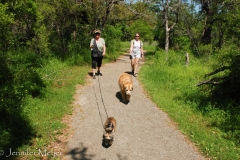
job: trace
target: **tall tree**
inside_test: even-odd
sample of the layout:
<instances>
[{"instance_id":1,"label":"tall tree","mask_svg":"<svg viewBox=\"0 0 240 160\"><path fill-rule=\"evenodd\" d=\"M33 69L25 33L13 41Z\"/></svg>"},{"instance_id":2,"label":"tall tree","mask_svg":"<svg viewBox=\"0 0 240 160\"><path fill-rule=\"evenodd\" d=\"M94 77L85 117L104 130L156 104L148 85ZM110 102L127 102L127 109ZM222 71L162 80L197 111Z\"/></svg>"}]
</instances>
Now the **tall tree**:
<instances>
[{"instance_id":1,"label":"tall tree","mask_svg":"<svg viewBox=\"0 0 240 160\"><path fill-rule=\"evenodd\" d=\"M200 3L201 1L202 10L205 14L205 21L204 19L205 25L203 33L202 40L204 44L210 44L211 42L212 26L214 22L213 19L214 13L213 8L210 8L211 2L211 0L201 0Z\"/></svg>"},{"instance_id":2,"label":"tall tree","mask_svg":"<svg viewBox=\"0 0 240 160\"><path fill-rule=\"evenodd\" d=\"M178 23L179 19L179 15L180 11L181 1L179 0L153 0L155 1L151 1L152 7L153 10L157 13L159 17L158 21L163 22L165 31L165 49L166 53L168 53L169 47L170 31L174 29L175 25Z\"/></svg>"},{"instance_id":3,"label":"tall tree","mask_svg":"<svg viewBox=\"0 0 240 160\"><path fill-rule=\"evenodd\" d=\"M169 36L170 30L172 30L176 24L177 24L179 19L178 19L180 4L180 0L179 0L176 2L171 5L173 6L170 6L170 4L168 0L165 0L165 4L163 4L164 11L163 9L165 24L166 35L165 40L165 52L168 53L169 47ZM175 17L176 19L174 23L170 26L169 25L169 19L168 21L169 17L168 19L169 15L169 10L173 10L174 12L176 17Z\"/></svg>"}]
</instances>

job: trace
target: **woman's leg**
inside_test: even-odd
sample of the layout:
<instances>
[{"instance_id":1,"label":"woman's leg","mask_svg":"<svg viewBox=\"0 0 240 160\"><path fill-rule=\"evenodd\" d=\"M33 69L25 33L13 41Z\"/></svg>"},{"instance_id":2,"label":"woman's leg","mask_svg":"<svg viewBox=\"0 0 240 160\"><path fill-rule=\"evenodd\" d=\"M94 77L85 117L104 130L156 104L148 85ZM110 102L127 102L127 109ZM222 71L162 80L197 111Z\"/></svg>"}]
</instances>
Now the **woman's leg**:
<instances>
[{"instance_id":1,"label":"woman's leg","mask_svg":"<svg viewBox=\"0 0 240 160\"><path fill-rule=\"evenodd\" d=\"M95 78L95 75L96 71L95 70L97 69L92 68L93 78Z\"/></svg>"},{"instance_id":2,"label":"woman's leg","mask_svg":"<svg viewBox=\"0 0 240 160\"><path fill-rule=\"evenodd\" d=\"M137 71L139 58L137 57L135 58L134 59L134 76L137 76L138 72Z\"/></svg>"},{"instance_id":3,"label":"woman's leg","mask_svg":"<svg viewBox=\"0 0 240 160\"><path fill-rule=\"evenodd\" d=\"M132 75L134 75L134 59L136 58L132 58L131 61L131 63Z\"/></svg>"},{"instance_id":4,"label":"woman's leg","mask_svg":"<svg viewBox=\"0 0 240 160\"><path fill-rule=\"evenodd\" d=\"M102 61L103 57L99 57L97 61L98 73L97 71L98 75L102 76L102 72L101 74L100 70L102 63Z\"/></svg>"},{"instance_id":5,"label":"woman's leg","mask_svg":"<svg viewBox=\"0 0 240 160\"><path fill-rule=\"evenodd\" d=\"M93 77L95 80L96 67L97 64L96 59L95 57L92 57L92 69Z\"/></svg>"}]
</instances>

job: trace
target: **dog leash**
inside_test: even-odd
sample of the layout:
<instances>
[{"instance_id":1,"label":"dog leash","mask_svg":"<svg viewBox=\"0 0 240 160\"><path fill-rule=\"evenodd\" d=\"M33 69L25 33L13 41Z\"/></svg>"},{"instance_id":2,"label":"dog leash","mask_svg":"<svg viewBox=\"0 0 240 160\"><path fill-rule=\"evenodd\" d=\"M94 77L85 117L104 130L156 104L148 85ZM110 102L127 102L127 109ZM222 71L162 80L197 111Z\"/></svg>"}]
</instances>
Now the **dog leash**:
<instances>
[{"instance_id":1,"label":"dog leash","mask_svg":"<svg viewBox=\"0 0 240 160\"><path fill-rule=\"evenodd\" d=\"M101 89L99 78L99 75L98 77L98 81L100 92L101 98L104 108L107 118L109 117L106 110L106 107L103 100Z\"/></svg>"},{"instance_id":2,"label":"dog leash","mask_svg":"<svg viewBox=\"0 0 240 160\"><path fill-rule=\"evenodd\" d=\"M93 84L94 94L95 92L95 97L98 109L99 115L102 123L103 129L104 127L104 126L102 118L99 107L97 98L94 85Z\"/></svg>"},{"instance_id":3,"label":"dog leash","mask_svg":"<svg viewBox=\"0 0 240 160\"><path fill-rule=\"evenodd\" d=\"M98 109L99 115L100 116L103 128L104 128L104 124L102 118L99 106L98 101L96 94L96 91L94 86L93 84L93 88L94 92L97 105ZM103 99L101 88L99 78L98 76L98 81L100 93L103 106L104 106L104 108L107 118L109 117L107 113L105 105Z\"/></svg>"}]
</instances>

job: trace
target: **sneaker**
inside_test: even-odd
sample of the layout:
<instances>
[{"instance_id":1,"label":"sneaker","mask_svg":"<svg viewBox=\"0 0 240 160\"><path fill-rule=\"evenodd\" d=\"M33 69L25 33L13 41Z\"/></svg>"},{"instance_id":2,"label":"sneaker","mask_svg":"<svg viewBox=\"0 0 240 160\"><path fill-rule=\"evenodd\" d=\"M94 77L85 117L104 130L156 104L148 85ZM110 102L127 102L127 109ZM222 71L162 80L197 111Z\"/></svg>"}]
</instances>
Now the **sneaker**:
<instances>
[{"instance_id":1,"label":"sneaker","mask_svg":"<svg viewBox=\"0 0 240 160\"><path fill-rule=\"evenodd\" d=\"M138 77L138 73L136 73L135 72L134 77Z\"/></svg>"},{"instance_id":2,"label":"sneaker","mask_svg":"<svg viewBox=\"0 0 240 160\"><path fill-rule=\"evenodd\" d=\"M101 74L99 70L97 73L97 75L102 76L102 72Z\"/></svg>"},{"instance_id":3,"label":"sneaker","mask_svg":"<svg viewBox=\"0 0 240 160\"><path fill-rule=\"evenodd\" d=\"M93 79L96 79L95 75L93 75Z\"/></svg>"}]
</instances>

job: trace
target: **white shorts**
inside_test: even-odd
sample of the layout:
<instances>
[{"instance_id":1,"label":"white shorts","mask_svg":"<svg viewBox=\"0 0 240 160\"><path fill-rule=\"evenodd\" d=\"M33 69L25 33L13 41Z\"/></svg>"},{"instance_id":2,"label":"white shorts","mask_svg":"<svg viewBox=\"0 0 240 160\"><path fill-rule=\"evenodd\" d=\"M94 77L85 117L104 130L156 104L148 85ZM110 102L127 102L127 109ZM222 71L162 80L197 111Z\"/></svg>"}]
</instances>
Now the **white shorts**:
<instances>
[{"instance_id":1,"label":"white shorts","mask_svg":"<svg viewBox=\"0 0 240 160\"><path fill-rule=\"evenodd\" d=\"M140 58L141 56L141 52L139 50L136 54L136 52L131 54L133 60L134 57L135 58Z\"/></svg>"}]
</instances>

